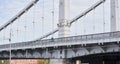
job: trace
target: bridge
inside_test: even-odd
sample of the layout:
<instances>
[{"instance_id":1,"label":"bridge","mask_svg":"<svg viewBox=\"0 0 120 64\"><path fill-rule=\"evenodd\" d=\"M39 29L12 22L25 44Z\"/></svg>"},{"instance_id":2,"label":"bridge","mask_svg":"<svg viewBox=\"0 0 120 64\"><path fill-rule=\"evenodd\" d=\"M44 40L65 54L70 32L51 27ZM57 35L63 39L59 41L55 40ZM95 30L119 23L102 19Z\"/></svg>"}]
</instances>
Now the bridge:
<instances>
[{"instance_id":1,"label":"bridge","mask_svg":"<svg viewBox=\"0 0 120 64\"><path fill-rule=\"evenodd\" d=\"M19 42L15 43L11 43L12 42L12 31L10 28L10 36L7 41L11 42L7 44L0 45L0 59L36 59L41 58L48 59L63 59L60 61L56 61L61 63L62 64L64 63L63 61L66 60L65 62L67 63L71 62L70 60L72 59L76 60L76 59L80 58L79 62L85 61L86 62L85 60L87 58L85 57L89 58L89 56L97 56L97 55L101 58L105 57L105 55L110 54L110 56L116 54L116 56L114 56L118 58L118 60L114 60L119 64L120 60L120 54L119 56L120 50L120 33L119 22L118 5L118 1L116 0L111 0L111 21L110 20L111 25L110 27L111 31L109 32L100 33L90 34L81 35L69 36L70 34L70 28L72 25L74 23L80 19L81 18L85 16L92 11L98 7L102 4L106 2L106 0L100 0L94 4L89 8L82 13L71 20L70 21L69 14L69 3L68 5L69 0L60 0L59 3L59 23L57 24L58 28L44 35L43 35L39 38L34 40L28 41ZM28 11L29 11L29 9L35 5L40 0L34 0L26 7L22 10L9 21L0 27L0 31L4 30L7 28ZM57 32L59 37L54 38L44 39L52 35ZM52 21L54 21L54 12L53 10L52 13L52 17L53 15ZM105 60L100 60L101 63L103 64L108 61L102 62ZM44 20L44 17L42 17L42 20ZM96 63L98 62L93 62L93 64ZM53 5L53 9L54 11L54 6ZM102 56L102 57L100 56L101 54ZM65 59L70 59L68 60ZM52 61L55 62L54 60Z\"/></svg>"},{"instance_id":2,"label":"bridge","mask_svg":"<svg viewBox=\"0 0 120 64\"><path fill-rule=\"evenodd\" d=\"M45 40L41 40L33 41L18 43L11 44L12 56L14 58L70 58L74 57L87 55L94 54L104 53L119 52L120 50L119 44L120 38L120 32L110 32L108 33L94 34L88 35L84 35L68 37L56 38L53 40L49 39ZM1 52L2 50L1 54L4 54L0 56L2 57L4 57L8 58L9 56L10 45L8 44L4 45L1 45L0 48ZM32 52L33 51L35 52Z\"/></svg>"}]
</instances>

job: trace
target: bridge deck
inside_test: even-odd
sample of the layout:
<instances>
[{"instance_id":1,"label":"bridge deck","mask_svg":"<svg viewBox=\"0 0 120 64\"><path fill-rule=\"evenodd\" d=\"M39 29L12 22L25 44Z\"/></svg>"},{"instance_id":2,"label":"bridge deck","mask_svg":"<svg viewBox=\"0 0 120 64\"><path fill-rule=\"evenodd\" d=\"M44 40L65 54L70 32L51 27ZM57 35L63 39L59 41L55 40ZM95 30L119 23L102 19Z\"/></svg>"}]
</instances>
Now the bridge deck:
<instances>
[{"instance_id":1,"label":"bridge deck","mask_svg":"<svg viewBox=\"0 0 120 64\"><path fill-rule=\"evenodd\" d=\"M118 30L117 32L113 32L101 33L95 34L83 35L75 36L67 37L59 38L51 39L41 40L31 41L25 42L15 43L11 44L11 48L12 50L19 49L25 49L34 48L32 49L37 48L41 48L50 47L65 46L80 45L86 44L90 44L99 43L97 44L102 43L103 44L107 42L117 42L115 41L119 42L120 40L120 33ZM8 44L4 44L6 45L0 45L0 51L9 50L10 49L10 45Z\"/></svg>"}]
</instances>

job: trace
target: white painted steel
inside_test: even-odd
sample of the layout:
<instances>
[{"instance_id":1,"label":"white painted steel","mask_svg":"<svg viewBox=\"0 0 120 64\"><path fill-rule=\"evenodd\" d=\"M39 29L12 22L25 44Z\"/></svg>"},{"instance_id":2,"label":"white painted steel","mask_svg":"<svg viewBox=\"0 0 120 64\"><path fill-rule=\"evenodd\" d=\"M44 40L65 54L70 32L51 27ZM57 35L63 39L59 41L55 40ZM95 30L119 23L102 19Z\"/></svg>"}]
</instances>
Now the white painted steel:
<instances>
[{"instance_id":1,"label":"white painted steel","mask_svg":"<svg viewBox=\"0 0 120 64\"><path fill-rule=\"evenodd\" d=\"M27 49L31 48L29 49L33 48L31 49L38 48L53 47L62 46L77 45L87 44L100 43L113 42L120 41L120 32L119 31L117 32L111 32L96 34L84 35L76 36L66 37L60 38L56 38L55 37L54 42L50 39L44 40L31 41L27 42L23 42L11 44L11 48L12 50L15 49L13 50L18 49ZM5 44L7 45L0 45L0 51L5 50L9 50L9 44Z\"/></svg>"},{"instance_id":2,"label":"white painted steel","mask_svg":"<svg viewBox=\"0 0 120 64\"><path fill-rule=\"evenodd\" d=\"M59 0L59 18L58 31L58 36L61 37L66 37L70 35L70 0Z\"/></svg>"}]
</instances>

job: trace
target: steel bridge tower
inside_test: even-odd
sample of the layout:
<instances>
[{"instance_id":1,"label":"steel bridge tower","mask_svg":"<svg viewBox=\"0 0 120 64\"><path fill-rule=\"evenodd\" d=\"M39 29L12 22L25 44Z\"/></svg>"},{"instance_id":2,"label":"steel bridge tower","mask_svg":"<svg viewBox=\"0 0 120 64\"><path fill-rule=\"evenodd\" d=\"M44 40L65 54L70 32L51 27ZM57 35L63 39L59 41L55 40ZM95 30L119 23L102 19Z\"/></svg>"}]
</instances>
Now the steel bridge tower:
<instances>
[{"instance_id":1,"label":"steel bridge tower","mask_svg":"<svg viewBox=\"0 0 120 64\"><path fill-rule=\"evenodd\" d=\"M59 18L58 31L58 37L66 37L70 35L70 0L59 0ZM66 64L67 61L64 59L51 59L50 62L52 64L57 64L55 63L62 64ZM67 55L61 54L62 56L61 57L65 56ZM63 53L67 52L65 51L65 50L61 52ZM59 51L59 53L60 53L60 52Z\"/></svg>"},{"instance_id":2,"label":"steel bridge tower","mask_svg":"<svg viewBox=\"0 0 120 64\"><path fill-rule=\"evenodd\" d=\"M58 31L59 31L58 34L59 37L65 37L69 36L70 32L70 0L59 0L59 18Z\"/></svg>"}]
</instances>

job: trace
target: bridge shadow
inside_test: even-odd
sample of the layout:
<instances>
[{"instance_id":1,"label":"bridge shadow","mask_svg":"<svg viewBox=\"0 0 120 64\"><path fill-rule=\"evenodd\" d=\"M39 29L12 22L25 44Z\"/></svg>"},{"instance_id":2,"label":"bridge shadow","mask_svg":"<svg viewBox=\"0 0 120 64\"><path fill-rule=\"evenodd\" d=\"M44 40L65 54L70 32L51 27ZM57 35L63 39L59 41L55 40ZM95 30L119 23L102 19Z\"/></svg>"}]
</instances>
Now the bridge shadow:
<instances>
[{"instance_id":1,"label":"bridge shadow","mask_svg":"<svg viewBox=\"0 0 120 64\"><path fill-rule=\"evenodd\" d=\"M108 53L100 54L96 54L84 56L72 58L70 60L72 64L75 64L76 62L76 60L80 60L81 62L81 64L120 64L120 52L115 52L117 53Z\"/></svg>"}]
</instances>

